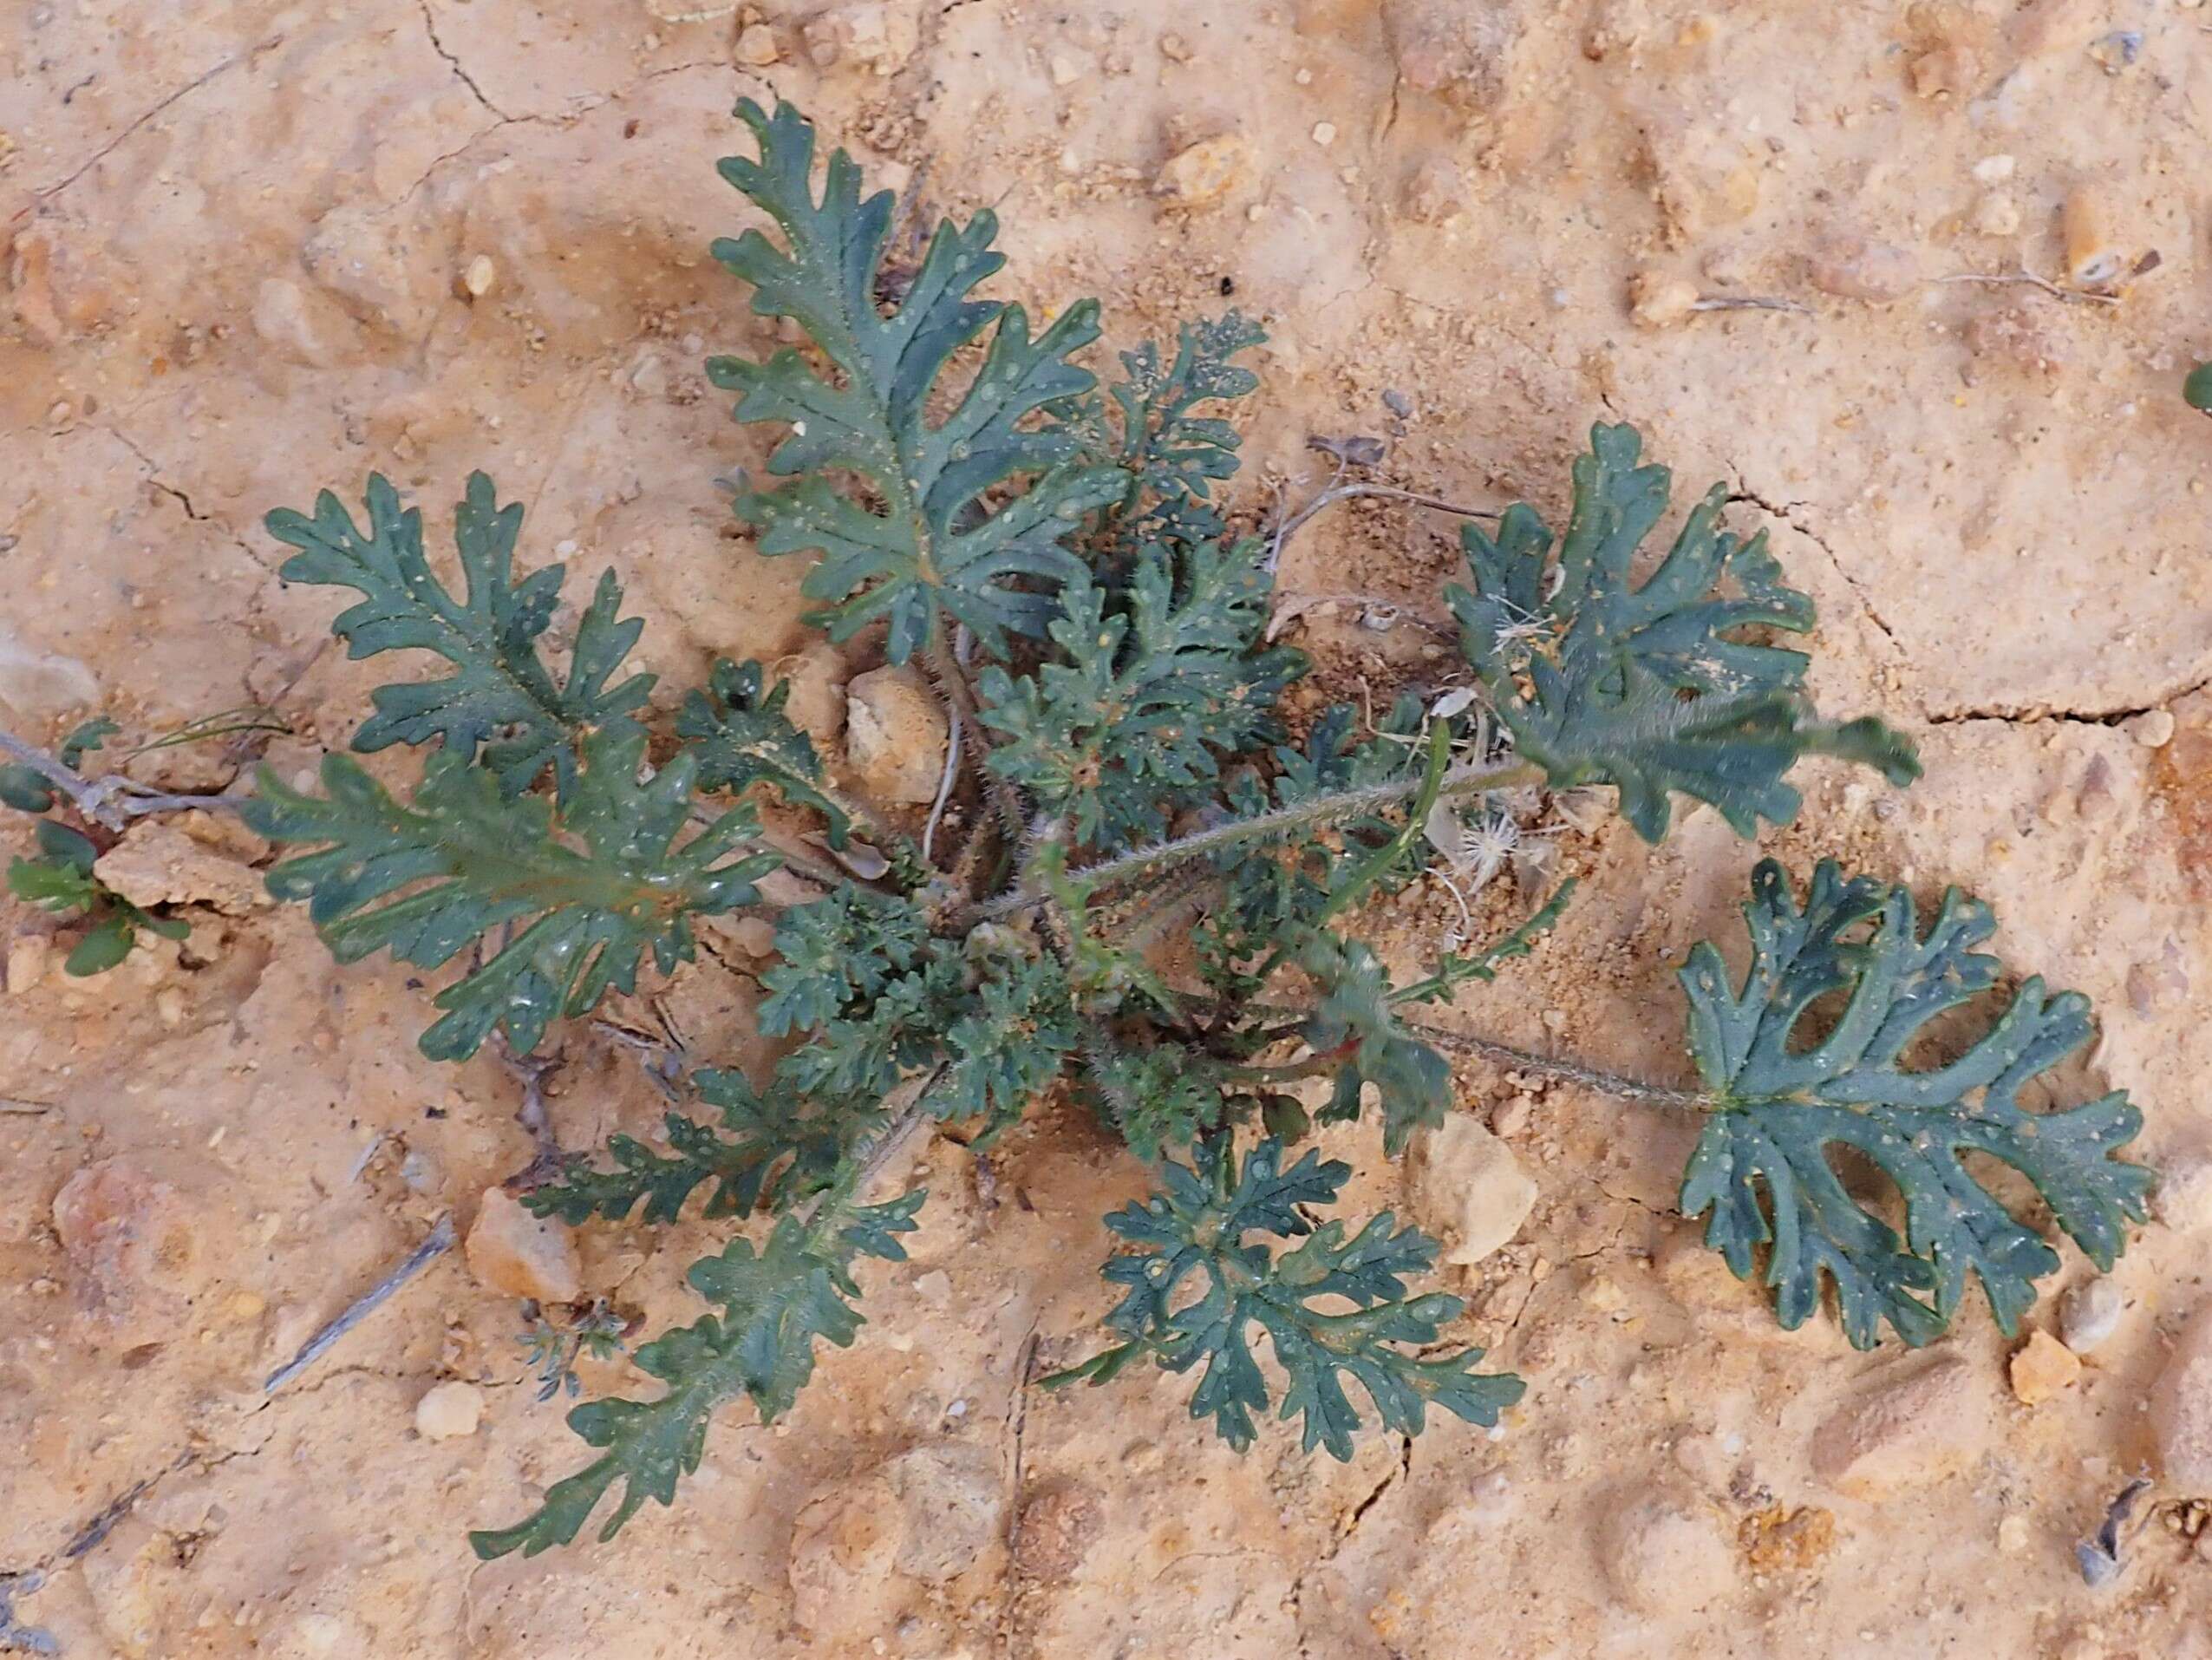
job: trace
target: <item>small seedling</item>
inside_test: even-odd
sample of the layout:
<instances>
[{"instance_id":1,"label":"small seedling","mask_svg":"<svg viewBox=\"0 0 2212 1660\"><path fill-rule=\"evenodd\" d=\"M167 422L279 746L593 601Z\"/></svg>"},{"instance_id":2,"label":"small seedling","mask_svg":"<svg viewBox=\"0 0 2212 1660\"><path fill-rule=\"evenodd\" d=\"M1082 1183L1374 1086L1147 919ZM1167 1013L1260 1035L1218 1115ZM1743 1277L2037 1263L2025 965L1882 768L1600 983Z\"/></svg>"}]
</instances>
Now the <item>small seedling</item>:
<instances>
[{"instance_id":1,"label":"small seedling","mask_svg":"<svg viewBox=\"0 0 2212 1660\"><path fill-rule=\"evenodd\" d=\"M713 251L806 345L708 364L741 421L780 430L763 478L736 477L734 506L765 555L797 557L828 636L927 670L956 735L940 810L923 826L838 793L758 664L725 663L673 708L624 663L640 632L610 572L551 654L563 568L516 569L522 512L476 475L456 514L461 586L449 587L426 553L421 515L373 476L362 524L333 495L270 518L290 581L356 590L334 626L354 656L428 650L443 673L379 689L353 748L431 747L420 784L400 794L333 754L315 794L264 773L249 821L288 849L269 886L306 905L334 953L446 971L422 1049L458 1061L495 1037L526 1056L554 1026L693 957L699 918L754 909L774 918L760 1029L799 1040L760 1085L732 1069L669 1068L665 1148L617 1135L600 1156L558 1159L526 1202L574 1223L728 1219L729 1238L688 1274L710 1311L633 1351L648 1390L576 1406L567 1421L596 1454L513 1526L472 1536L485 1558L570 1542L597 1513L604 1539L700 1465L712 1415L741 1396L773 1420L860 1326L859 1260L899 1261L925 1194L869 1195L887 1150L918 1123L957 1121L983 1147L1048 1096L1080 1102L1157 1171L1153 1194L1113 1212L1103 1339L1054 1333L1062 1382L1106 1383L1141 1366L1196 1376L1189 1409L1241 1450L1271 1415L1340 1460L1366 1428L1418 1434L1435 1409L1491 1426L1524 1391L1461 1339L1462 1300L1426 1285L1438 1245L1395 1217L1336 1214L1350 1168L1305 1142L1321 1127L1374 1117L1390 1157L1455 1108L1450 1068L1416 1011L1492 979L1554 924L1568 883L1486 945L1458 944L1402 984L1355 931L1365 901L1425 880L1439 853L1491 876L1555 795L1609 788L1635 835L1662 840L1681 801L1708 805L1742 837L1797 815L1798 762L1824 756L1909 785L1920 770L1910 743L1877 719L1823 720L1804 690L1814 611L1766 548L1726 529L1716 486L1640 581L1640 554L1667 511L1671 480L1629 426L1599 426L1574 468L1563 537L1526 504L1462 530L1469 580L1446 591L1478 691L1410 696L1374 723L1350 705L1293 715L1304 657L1269 642L1270 545L1234 534L1216 489L1236 474L1238 440L1223 409L1257 384L1237 360L1261 335L1235 314L1129 352L1106 389L1079 359L1099 331L1087 300L1034 329L1022 307L974 297L1001 265L991 213L939 225L909 281L881 282L895 204L838 151L816 186L814 131L792 108L736 111L758 145L721 172L769 221ZM1980 1042L1922 1041L1932 1020L1999 983L1988 908L1949 893L1924 931L1905 890L1820 865L1804 897L1771 860L1752 878L1750 965L1736 977L1706 944L1683 970L1699 1090L1670 1092L1472 1039L1527 1066L1705 1113L1681 1199L1738 1275L1762 1273L1785 1325L1808 1319L1831 1288L1850 1341L1928 1343L1954 1318L1972 1273L2009 1331L2058 1258L1985 1182L1983 1154L2021 1171L2085 1253L2106 1266L2143 1212L2148 1173L2112 1158L2139 1121L2122 1096L2029 1111L2023 1093L2091 1034L2084 1000L2026 980ZM837 863L772 848L762 813L809 824ZM812 897L771 907L757 883L780 865L814 883ZM1849 1146L1887 1185L1844 1184L1829 1154ZM571 1377L566 1336L542 1356L557 1389Z\"/></svg>"}]
</instances>

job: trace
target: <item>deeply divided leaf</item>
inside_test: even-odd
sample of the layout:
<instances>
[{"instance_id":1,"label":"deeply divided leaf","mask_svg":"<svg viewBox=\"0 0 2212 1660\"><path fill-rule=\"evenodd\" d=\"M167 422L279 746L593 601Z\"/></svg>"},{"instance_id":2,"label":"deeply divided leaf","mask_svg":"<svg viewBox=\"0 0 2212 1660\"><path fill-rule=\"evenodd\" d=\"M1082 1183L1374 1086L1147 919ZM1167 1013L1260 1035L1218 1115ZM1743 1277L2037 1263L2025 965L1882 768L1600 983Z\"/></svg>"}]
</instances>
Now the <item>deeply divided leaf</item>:
<instances>
[{"instance_id":1,"label":"deeply divided leaf","mask_svg":"<svg viewBox=\"0 0 2212 1660\"><path fill-rule=\"evenodd\" d=\"M553 1018L589 1011L610 987L630 991L647 951L664 971L693 955L692 917L723 913L758 899L752 881L780 862L773 853L728 858L755 827L749 809L734 808L683 842L676 840L690 814L696 763L682 755L647 781L639 781L646 736L635 728L586 734L575 785L559 812L540 797L506 798L489 769L472 766L457 748L434 753L410 802L399 801L348 757L326 757L320 798L292 790L265 768L247 821L271 840L311 847L271 869L267 886L277 899L303 900L335 957L349 963L382 950L417 966L439 967L466 951L485 955L436 999L446 1013L420 1040L424 1053L436 1059L469 1056L496 1026L519 1053L533 1049Z\"/></svg>"},{"instance_id":2,"label":"deeply divided leaf","mask_svg":"<svg viewBox=\"0 0 2212 1660\"><path fill-rule=\"evenodd\" d=\"M789 1205L825 1186L835 1172L850 1127L844 1116L788 1092L773 1090L763 1096L735 1069L704 1069L695 1076L700 1099L720 1110L719 1121L710 1125L675 1111L665 1114L663 1127L669 1150L662 1154L627 1134L613 1134L606 1146L612 1169L577 1160L558 1178L525 1194L525 1202L532 1212L579 1225L594 1215L660 1225L675 1221L694 1192L707 1189L701 1218L744 1216L767 1199Z\"/></svg>"},{"instance_id":3,"label":"deeply divided leaf","mask_svg":"<svg viewBox=\"0 0 2212 1660\"><path fill-rule=\"evenodd\" d=\"M403 648L427 650L453 664L444 678L382 686L371 694L376 714L356 732L352 747L368 754L397 742L418 745L438 740L463 761L481 758L510 797L527 788L551 764L564 794L574 780L581 729L615 722L643 703L656 678L648 673L613 679L643 627L640 620L620 618L621 590L611 572L604 572L577 626L567 677L558 680L538 649L553 620L565 567L550 565L516 580L512 558L524 511L518 503L499 506L492 480L476 472L455 512L455 531L465 587L458 596L440 583L425 555L420 510L401 507L397 492L382 474L372 474L367 487L368 527L358 527L335 494L323 491L312 518L285 508L266 516L270 533L298 549L279 570L285 581L350 586L363 596L332 624L355 659Z\"/></svg>"},{"instance_id":4,"label":"deeply divided leaf","mask_svg":"<svg viewBox=\"0 0 2212 1660\"><path fill-rule=\"evenodd\" d=\"M707 687L688 691L675 721L675 731L698 761L700 788L740 794L755 783L767 783L794 805L815 808L827 821L827 836L833 846L845 846L850 828L849 816L821 791L822 767L810 738L796 728L784 712L791 688L787 680L764 690L764 674L758 662L738 663L718 658L711 671Z\"/></svg>"},{"instance_id":5,"label":"deeply divided leaf","mask_svg":"<svg viewBox=\"0 0 2212 1660\"><path fill-rule=\"evenodd\" d=\"M1067 814L1080 841L1113 849L1161 833L1170 811L1214 788L1223 755L1237 753L1275 734L1274 706L1284 686L1303 670L1301 654L1260 646L1270 579L1261 565L1262 545L1249 539L1227 547L1205 542L1178 550L1155 544L1139 554L1126 589L1117 592L1080 578L1062 591L1064 614L1048 626L1056 653L1032 673L1015 676L994 664L982 676L982 719L1004 738L989 759L993 770L1028 790L1054 815Z\"/></svg>"},{"instance_id":6,"label":"deeply divided leaf","mask_svg":"<svg viewBox=\"0 0 2212 1660\"><path fill-rule=\"evenodd\" d=\"M1348 1461L1363 1417L1344 1386L1357 1382L1386 1430L1418 1435L1431 1404L1484 1427L1520 1398L1525 1386L1517 1376L1475 1372L1478 1349L1420 1356L1464 1305L1447 1293L1409 1294L1406 1279L1433 1266L1436 1243L1384 1212L1349 1235L1341 1219L1311 1223L1302 1208L1334 1203L1350 1168L1309 1150L1285 1170L1280 1140L1263 1140L1237 1165L1225 1135L1200 1144L1193 1165L1167 1162L1162 1190L1107 1217L1107 1225L1132 1248L1108 1260L1104 1275L1126 1291L1106 1323L1126 1341L1067 1375L1103 1382L1145 1355L1172 1373L1201 1369L1191 1415L1212 1418L1220 1435L1240 1451L1256 1438L1256 1418L1276 1402L1252 1347L1254 1328L1265 1334L1286 1382L1276 1415L1302 1420L1302 1445ZM1299 1243L1278 1252L1265 1237Z\"/></svg>"},{"instance_id":7,"label":"deeply divided leaf","mask_svg":"<svg viewBox=\"0 0 2212 1660\"><path fill-rule=\"evenodd\" d=\"M756 229L713 245L716 259L753 285L755 312L796 322L821 355L820 369L791 348L762 363L721 356L708 366L715 385L740 393L735 418L788 427L767 469L795 483L760 491L741 478L735 512L757 529L762 554L813 553L802 591L830 605L816 617L838 640L884 620L891 660L903 663L953 623L966 624L992 651L1003 653L1007 632L1039 635L1054 611L1052 593L1084 570L1066 543L1087 512L1121 497L1126 475L1088 461L1074 435L1041 422L1047 406L1087 392L1095 378L1068 358L1098 336L1096 304L1073 304L1034 340L1022 307L972 298L973 291L1001 267L993 213L939 225L900 299L883 300L894 202L889 191L862 198L858 168L841 148L831 155L819 199L810 176L816 141L812 126L787 103L769 115L748 99L736 111L758 140L759 157L723 159L721 175L776 222L783 248ZM954 369L955 355L988 332L989 341L972 371ZM865 480L866 492L854 492L838 474Z\"/></svg>"},{"instance_id":8,"label":"deeply divided leaf","mask_svg":"<svg viewBox=\"0 0 2212 1660\"><path fill-rule=\"evenodd\" d=\"M1819 1305L1824 1278L1834 1284L1844 1329L1855 1346L1872 1347L1885 1320L1910 1344L1924 1343L1948 1326L1972 1272L1980 1282L2000 1326L2009 1334L2059 1259L2037 1231L2017 1220L1970 1154L2009 1165L2035 1186L2057 1225L2102 1269L2124 1249L2126 1223L2144 1219L2150 1172L2111 1156L2137 1133L2141 1114L2117 1092L2062 1109L2027 1111L2020 1097L2092 1035L2090 1004L2077 992L2046 993L2039 977L2023 982L1985 1034L1961 1053L1905 1064L1916 1039L1937 1042L1936 1017L1993 988L2000 962L1972 949L1995 931L1990 908L1951 889L1923 936L1908 891L1820 863L1802 906L1773 860L1756 868L1745 914L1753 955L1739 986L1711 943L1698 944L1680 975L1690 1001L1689 1042L1704 1081L1721 1101L1693 1150L1681 1193L1685 1214L1710 1213L1706 1236L1739 1278L1751 1275L1761 1245L1781 1323L1794 1329ZM1902 1232L1889 1219L1889 1196L1848 1185L1831 1155L1847 1148L1883 1176L1902 1209ZM1832 993L1849 998L1825 1031L1812 1018L1815 1004Z\"/></svg>"},{"instance_id":9,"label":"deeply divided leaf","mask_svg":"<svg viewBox=\"0 0 2212 1660\"><path fill-rule=\"evenodd\" d=\"M850 1266L860 1254L903 1261L898 1235L911 1231L924 1194L918 1190L881 1206L828 1211L812 1225L784 1216L760 1249L743 1238L692 1265L688 1278L694 1290L719 1310L642 1346L633 1356L637 1368L666 1387L656 1400L599 1399L571 1410L568 1425L602 1456L547 1489L540 1509L512 1528L473 1532L470 1541L480 1559L491 1559L519 1549L526 1557L572 1540L606 1494L620 1482L623 1494L599 1532L610 1539L649 1498L669 1506L680 1479L699 1468L712 1415L726 1402L747 1395L767 1423L787 1411L813 1371L817 1340L849 1347L863 1322Z\"/></svg>"},{"instance_id":10,"label":"deeply divided leaf","mask_svg":"<svg viewBox=\"0 0 2212 1660\"><path fill-rule=\"evenodd\" d=\"M1494 536L1472 522L1461 530L1475 589L1447 589L1466 650L1523 755L1543 767L1554 788L1595 782L1616 786L1625 818L1649 842L1666 834L1673 791L1711 803L1741 835L1755 834L1758 820L1788 823L1801 799L1784 777L1803 755L1824 753L1873 766L1900 785L1920 774L1911 744L1872 716L1833 725L1819 720L1803 689L1807 657L1759 640L1760 631L1808 632L1815 618L1810 597L1785 585L1761 532L1745 543L1719 526L1726 491L1717 484L1690 513L1665 560L1640 586L1631 580L1632 560L1668 505L1669 472L1638 463L1641 437L1627 424L1593 428L1590 451L1574 463L1574 513L1554 563L1552 533L1524 503L1507 509Z\"/></svg>"}]
</instances>

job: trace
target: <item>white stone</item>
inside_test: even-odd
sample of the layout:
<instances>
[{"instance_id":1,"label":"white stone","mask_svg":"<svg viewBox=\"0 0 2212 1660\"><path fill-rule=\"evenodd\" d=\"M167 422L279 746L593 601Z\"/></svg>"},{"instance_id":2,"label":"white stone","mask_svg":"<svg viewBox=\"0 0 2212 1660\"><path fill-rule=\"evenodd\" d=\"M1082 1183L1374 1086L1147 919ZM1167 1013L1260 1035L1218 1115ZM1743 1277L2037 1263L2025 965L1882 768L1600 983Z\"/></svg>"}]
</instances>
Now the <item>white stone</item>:
<instances>
[{"instance_id":1,"label":"white stone","mask_svg":"<svg viewBox=\"0 0 2212 1660\"><path fill-rule=\"evenodd\" d=\"M846 754L863 790L878 800L891 804L924 805L933 801L942 774L949 734L945 716L923 677L910 667L886 668L853 677L846 689Z\"/></svg>"},{"instance_id":2,"label":"white stone","mask_svg":"<svg viewBox=\"0 0 2212 1660\"><path fill-rule=\"evenodd\" d=\"M2100 1276L2067 1292L2060 1305L2060 1332L2066 1347L2078 1354L2088 1354L2111 1336L2124 1312L2124 1301L2117 1285L2110 1278Z\"/></svg>"},{"instance_id":3,"label":"white stone","mask_svg":"<svg viewBox=\"0 0 2212 1660\"><path fill-rule=\"evenodd\" d=\"M1445 1261L1463 1266L1479 1263L1515 1237L1534 1207L1539 1190L1520 1165L1511 1148L1470 1115L1455 1113L1440 1126L1420 1135L1414 1148L1410 1193L1412 1209L1423 1225L1447 1244Z\"/></svg>"},{"instance_id":4,"label":"white stone","mask_svg":"<svg viewBox=\"0 0 2212 1660\"><path fill-rule=\"evenodd\" d=\"M1684 1505L1660 1495L1615 1493L1600 1513L1598 1532L1602 1565L1608 1583L1622 1602L1641 1613L1654 1616L1696 1611L1732 1590L1736 1578L1735 1552L1718 1518L1700 1516Z\"/></svg>"},{"instance_id":5,"label":"white stone","mask_svg":"<svg viewBox=\"0 0 2212 1660\"><path fill-rule=\"evenodd\" d=\"M2150 1397L2149 1415L2163 1477L2170 1487L2191 1494L2212 1492L2212 1300L2200 1304L2184 1326Z\"/></svg>"},{"instance_id":6,"label":"white stone","mask_svg":"<svg viewBox=\"0 0 2212 1660\"><path fill-rule=\"evenodd\" d=\"M473 1435L480 1424L484 1404L482 1392L473 1384L450 1380L433 1387L418 1402L415 1415L416 1433L428 1440L456 1439Z\"/></svg>"}]
</instances>

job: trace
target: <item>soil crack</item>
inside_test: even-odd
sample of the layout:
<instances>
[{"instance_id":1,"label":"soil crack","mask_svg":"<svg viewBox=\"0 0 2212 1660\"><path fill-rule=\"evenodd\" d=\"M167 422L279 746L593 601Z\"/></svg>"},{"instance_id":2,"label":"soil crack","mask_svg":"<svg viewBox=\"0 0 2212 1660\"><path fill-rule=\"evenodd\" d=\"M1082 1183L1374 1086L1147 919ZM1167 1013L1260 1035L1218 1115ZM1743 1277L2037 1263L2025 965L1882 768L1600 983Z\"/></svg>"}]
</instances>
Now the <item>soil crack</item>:
<instances>
[{"instance_id":1,"label":"soil crack","mask_svg":"<svg viewBox=\"0 0 2212 1660\"><path fill-rule=\"evenodd\" d=\"M214 65L147 108L63 178L36 193L36 201L42 203L51 200L70 186L135 134L187 97L240 63L246 62L282 41L282 35L275 35Z\"/></svg>"}]
</instances>

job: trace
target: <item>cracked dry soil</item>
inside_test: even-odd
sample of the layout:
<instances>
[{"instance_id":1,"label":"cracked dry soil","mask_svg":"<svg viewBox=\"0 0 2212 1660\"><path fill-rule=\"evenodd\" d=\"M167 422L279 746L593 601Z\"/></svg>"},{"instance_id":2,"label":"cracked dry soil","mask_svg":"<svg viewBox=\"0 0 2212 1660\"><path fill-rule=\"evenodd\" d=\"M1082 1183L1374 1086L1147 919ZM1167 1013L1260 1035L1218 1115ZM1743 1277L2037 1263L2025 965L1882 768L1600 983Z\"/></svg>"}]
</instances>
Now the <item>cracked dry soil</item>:
<instances>
[{"instance_id":1,"label":"cracked dry soil","mask_svg":"<svg viewBox=\"0 0 2212 1660\"><path fill-rule=\"evenodd\" d=\"M1800 871L1823 854L1993 901L2007 961L2091 996L2104 1033L2079 1081L2134 1092L2154 1163L2207 1157L2212 971L2212 601L2204 503L2212 432L2176 395L2212 327L2203 187L2212 43L2183 0L1699 7L1668 0L755 2L708 18L702 0L365 0L356 5L8 0L0 20L0 719L46 742L95 706L145 730L261 701L293 728L266 755L288 777L346 738L382 672L327 648L331 595L281 585L260 515L383 470L425 507L435 542L472 467L527 506L522 558L621 572L664 687L696 683L713 655L757 656L812 678L833 758L842 681L871 650L806 657L795 576L730 530L712 479L765 454L704 383L702 357L777 343L705 249L748 220L712 164L739 144L734 96L795 98L884 185L919 187L933 212L997 209L1010 262L995 290L1042 311L1098 292L1116 346L1233 302L1268 324L1237 506L1250 525L1323 479L1311 434L1384 439L1380 480L1455 502L1563 504L1566 465L1594 418L1635 420L1686 503L1714 478L1821 608L1814 687L1828 709L1879 709L1921 738L1929 775L1904 796L1815 769L1798 825L1763 840ZM192 938L88 984L27 973L0 1003L0 1405L13 1447L0 1494L6 1614L74 1657L907 1656L2212 1656L2212 1563L2154 1524L2105 1591L2083 1585L2071 1551L2150 1452L2141 1405L2176 1322L2203 1297L2212 1219L2177 1204L2139 1232L2117 1276L2126 1310L2071 1389L2031 1409L2006 1391L2007 1344L1977 1304L1944 1349L1964 1403L1945 1447L1873 1492L1824 1480L1810 1451L1821 1425L1931 1359L1851 1350L1824 1324L1785 1335L1673 1211L1689 1115L1459 1059L1464 1106L1496 1123L1540 1193L1517 1236L1450 1283L1471 1300L1464 1330L1531 1386L1503 1429L1370 1439L1348 1467L1303 1456L1278 1427L1240 1461L1185 1417L1182 1379L1048 1395L1022 1382L1080 1351L1106 1298L1099 1218L1141 1177L1076 1116L1051 1110L982 1163L943 1141L916 1160L932 1195L910 1263L867 1275L869 1325L773 1433L727 1412L677 1508L649 1507L612 1544L477 1566L463 1530L512 1519L579 1452L522 1365L517 1310L448 1253L274 1400L259 1382L429 1228L531 1157L517 1078L493 1058L440 1069L413 1050L429 991L382 962L337 972L297 915L198 908ZM1561 839L1582 892L1537 956L1443 1017L1667 1086L1687 1082L1672 966L1700 937L1727 938L1752 850L1703 813L1658 850L1613 827ZM1289 626L1334 697L1441 683L1452 524L1414 504L1343 502L1289 543L1281 590L1387 600L1400 626L1309 605ZM568 1146L649 1129L662 1102L630 1052L597 1028L572 1031L548 1105ZM656 1328L693 1313L679 1275L713 1230L584 1230L582 1283ZM166 1195L176 1248L110 1260L71 1256L53 1225L55 1194L95 1165ZM653 993L701 1054L758 1062L746 942L728 938ZM2061 206L2091 192L2129 264L2160 258L2111 305L1950 276L2062 271ZM1152 190L1168 157L1223 133L1244 147L1222 195L1179 207ZM1458 920L1449 896L1417 890L1370 918L1400 972ZM1637 278L1797 307L1631 317ZM484 1392L474 1435L422 1440L415 1402L456 1378ZM1338 1129L1360 1209L1407 1202L1365 1134ZM210 748L161 752L154 782L221 788L239 760ZM636 1387L620 1364L584 1364L592 1390ZM0 905L11 944L52 924ZM1778 1515L1804 1550L1759 1547Z\"/></svg>"}]
</instances>

